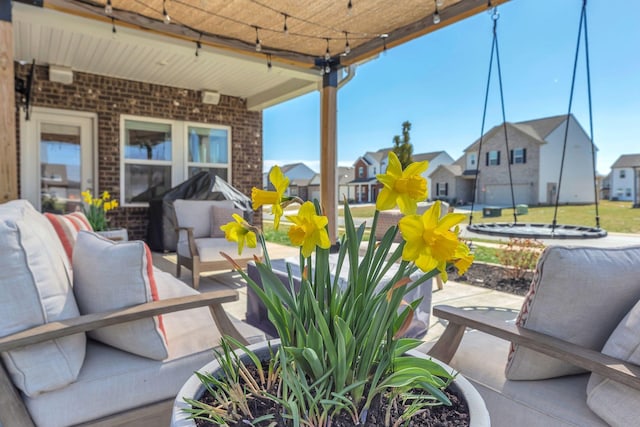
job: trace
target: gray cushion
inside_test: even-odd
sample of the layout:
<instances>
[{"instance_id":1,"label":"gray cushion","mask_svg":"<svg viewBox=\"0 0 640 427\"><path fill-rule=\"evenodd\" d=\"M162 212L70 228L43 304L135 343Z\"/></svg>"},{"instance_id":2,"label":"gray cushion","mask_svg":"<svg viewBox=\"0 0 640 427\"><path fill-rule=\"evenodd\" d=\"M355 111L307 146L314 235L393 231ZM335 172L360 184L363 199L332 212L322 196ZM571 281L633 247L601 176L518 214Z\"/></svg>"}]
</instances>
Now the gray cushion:
<instances>
[{"instance_id":1,"label":"gray cushion","mask_svg":"<svg viewBox=\"0 0 640 427\"><path fill-rule=\"evenodd\" d=\"M587 389L588 398L587 403L592 410L610 424L617 427L624 427L637 424L640 419L640 391L593 373L589 381ZM621 322L609 338L602 351L605 354L640 365L640 303L639 301Z\"/></svg>"},{"instance_id":2,"label":"gray cushion","mask_svg":"<svg viewBox=\"0 0 640 427\"><path fill-rule=\"evenodd\" d=\"M640 276L637 269L640 264L640 247L616 248L570 247L550 246L541 254L530 290L523 304L518 321L520 326L556 337L599 352L617 325L640 297ZM541 379L586 372L580 368L522 347L515 346L515 351L511 354L506 370L506 378L518 380Z\"/></svg>"},{"instance_id":3,"label":"gray cushion","mask_svg":"<svg viewBox=\"0 0 640 427\"><path fill-rule=\"evenodd\" d=\"M26 200L17 200L0 205L0 336L6 336L32 327L79 316L79 312L72 292L70 264L62 245L50 222ZM27 395L32 396L67 385L76 379L84 361L86 340L84 332L2 353L2 358L14 384Z\"/></svg>"},{"instance_id":4,"label":"gray cushion","mask_svg":"<svg viewBox=\"0 0 640 427\"><path fill-rule=\"evenodd\" d=\"M211 210L212 206L228 207L232 208L235 202L228 200L175 200L174 205L177 223L181 227L193 227L194 238L207 237L211 236ZM186 233L180 232L179 237L179 241L186 240Z\"/></svg>"},{"instance_id":5,"label":"gray cushion","mask_svg":"<svg viewBox=\"0 0 640 427\"><path fill-rule=\"evenodd\" d=\"M203 307L164 315L165 327L168 338L169 359L158 361L138 356L89 340L85 363L76 382L58 390L42 394L35 398L26 398L25 402L36 424L49 427L57 427L73 425L163 400L174 398L179 389L192 373L212 360L213 356L211 349L218 344L220 336L207 307ZM168 274L154 270L161 299L199 293ZM264 340L264 336L260 331L236 320L235 326L252 343ZM73 410L61 410L73 403Z\"/></svg>"},{"instance_id":6,"label":"gray cushion","mask_svg":"<svg viewBox=\"0 0 640 427\"><path fill-rule=\"evenodd\" d=\"M577 375L545 380L529 381L510 381L505 378L504 367L509 349L510 342L476 331L467 331L455 356L449 364L473 383L484 399L490 414L492 427L507 427L520 426L535 427L578 426L582 427L597 426L607 425L586 406L586 384L589 378L588 374Z\"/></svg>"}]
</instances>

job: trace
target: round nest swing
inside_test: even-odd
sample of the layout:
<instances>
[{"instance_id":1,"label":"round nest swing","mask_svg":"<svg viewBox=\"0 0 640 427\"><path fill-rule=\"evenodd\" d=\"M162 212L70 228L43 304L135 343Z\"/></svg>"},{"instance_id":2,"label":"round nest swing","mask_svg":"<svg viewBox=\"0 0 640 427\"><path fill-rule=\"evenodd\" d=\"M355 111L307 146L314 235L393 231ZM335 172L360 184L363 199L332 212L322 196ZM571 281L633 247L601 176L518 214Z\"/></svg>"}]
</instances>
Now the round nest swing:
<instances>
[{"instance_id":1,"label":"round nest swing","mask_svg":"<svg viewBox=\"0 0 640 427\"><path fill-rule=\"evenodd\" d=\"M473 210L478 180L478 173L475 174L473 185L473 195L470 220L467 230L475 233L516 238L549 239L582 239L601 238L607 236L607 231L601 228L598 207L595 160L595 150L593 142L593 121L592 117L588 45L586 15L586 0L584 0L582 8L573 71L569 103L569 110L567 114L562 155L553 222L549 224L539 223L518 223L517 219L515 197L513 191L513 182L510 162L507 163L510 189L514 212L514 223L473 223ZM595 200L596 222L596 227L573 225L560 225L556 223L560 196L560 189L562 181L562 173L564 166L569 124L576 77L577 63L580 46L580 40L583 28L584 30L590 127ZM484 130L494 54L496 59L505 142L507 153L509 152L509 143L506 125L505 108L497 33L497 23L499 16L495 8L492 18L493 22L493 36L483 114L481 136L479 140L479 158L482 151Z\"/></svg>"},{"instance_id":2,"label":"round nest swing","mask_svg":"<svg viewBox=\"0 0 640 427\"><path fill-rule=\"evenodd\" d=\"M552 224L536 223L478 223L467 226L467 230L475 233L502 236L514 238L549 239L582 239L601 238L607 236L607 231L601 228L575 225L556 225L555 228Z\"/></svg>"}]
</instances>

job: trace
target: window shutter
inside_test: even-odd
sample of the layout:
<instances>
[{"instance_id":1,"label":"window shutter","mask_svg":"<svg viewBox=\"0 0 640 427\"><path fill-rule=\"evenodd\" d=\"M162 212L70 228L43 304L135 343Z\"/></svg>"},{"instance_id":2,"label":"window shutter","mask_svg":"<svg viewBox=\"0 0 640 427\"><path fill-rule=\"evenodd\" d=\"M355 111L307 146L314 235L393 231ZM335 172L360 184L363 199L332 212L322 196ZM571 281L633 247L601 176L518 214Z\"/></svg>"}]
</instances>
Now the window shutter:
<instances>
[{"instance_id":1,"label":"window shutter","mask_svg":"<svg viewBox=\"0 0 640 427\"><path fill-rule=\"evenodd\" d=\"M487 152L486 155L486 166L489 166L489 152Z\"/></svg>"},{"instance_id":2,"label":"window shutter","mask_svg":"<svg viewBox=\"0 0 640 427\"><path fill-rule=\"evenodd\" d=\"M448 183L445 183L445 196L448 196Z\"/></svg>"},{"instance_id":3,"label":"window shutter","mask_svg":"<svg viewBox=\"0 0 640 427\"><path fill-rule=\"evenodd\" d=\"M439 194L439 188L440 184L438 183L436 183L436 196L440 195Z\"/></svg>"},{"instance_id":4,"label":"window shutter","mask_svg":"<svg viewBox=\"0 0 640 427\"><path fill-rule=\"evenodd\" d=\"M526 163L526 157L527 151L525 147L523 150L523 163Z\"/></svg>"},{"instance_id":5,"label":"window shutter","mask_svg":"<svg viewBox=\"0 0 640 427\"><path fill-rule=\"evenodd\" d=\"M510 150L510 164L514 164L514 150L512 150L514 149Z\"/></svg>"},{"instance_id":6,"label":"window shutter","mask_svg":"<svg viewBox=\"0 0 640 427\"><path fill-rule=\"evenodd\" d=\"M500 165L500 151L497 151L497 165Z\"/></svg>"}]
</instances>

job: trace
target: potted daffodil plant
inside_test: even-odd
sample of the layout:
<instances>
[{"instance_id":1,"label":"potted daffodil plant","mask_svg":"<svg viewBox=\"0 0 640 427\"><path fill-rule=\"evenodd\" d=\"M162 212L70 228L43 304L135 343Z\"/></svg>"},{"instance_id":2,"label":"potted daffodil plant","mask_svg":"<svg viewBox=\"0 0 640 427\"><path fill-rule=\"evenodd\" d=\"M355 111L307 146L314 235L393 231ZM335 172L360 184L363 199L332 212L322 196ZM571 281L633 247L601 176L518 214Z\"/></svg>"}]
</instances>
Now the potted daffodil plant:
<instances>
[{"instance_id":1,"label":"potted daffodil plant","mask_svg":"<svg viewBox=\"0 0 640 427\"><path fill-rule=\"evenodd\" d=\"M174 407L174 425L195 425L195 420L216 425L301 426L373 426L428 425L419 423L434 407L451 405L450 387L459 382L449 367L413 351L422 341L403 337L420 301L405 301L406 294L438 274L446 281L448 266L452 264L463 273L474 261L469 249L458 237L458 225L466 217L461 214L442 212L439 201L421 215L417 214L417 203L427 199L426 181L421 175L428 167L427 161L413 163L403 170L396 155L390 151L387 172L376 177L384 185L379 194L369 236L365 238L365 224L355 227L348 203L344 207L345 233L340 237L338 253L330 255L331 242L327 231L328 219L318 204L285 195L289 180L278 167L272 168L269 177L276 191L252 189L253 208L271 205L275 228L279 227L286 205L300 203L298 214L286 216L291 225L287 232L292 244L300 247L299 265L301 276L297 284L289 270L289 284L283 284L273 271L264 237L260 230L238 217L222 227L228 240L237 242L239 253L246 246L262 245L264 258L255 260L262 284L255 283L240 267L235 268L265 305L279 339L258 347L246 347L231 338L224 338L213 365L218 369L211 373L208 366L196 374L199 391L189 397L184 387L175 400L181 416ZM397 208L404 214L397 225L389 229L380 241L376 241L375 231L380 211ZM403 240L398 245L392 242L399 231ZM489 419L484 413L473 417L482 422ZM337 278L346 271L346 285ZM181 418L187 423L175 422Z\"/></svg>"}]
</instances>

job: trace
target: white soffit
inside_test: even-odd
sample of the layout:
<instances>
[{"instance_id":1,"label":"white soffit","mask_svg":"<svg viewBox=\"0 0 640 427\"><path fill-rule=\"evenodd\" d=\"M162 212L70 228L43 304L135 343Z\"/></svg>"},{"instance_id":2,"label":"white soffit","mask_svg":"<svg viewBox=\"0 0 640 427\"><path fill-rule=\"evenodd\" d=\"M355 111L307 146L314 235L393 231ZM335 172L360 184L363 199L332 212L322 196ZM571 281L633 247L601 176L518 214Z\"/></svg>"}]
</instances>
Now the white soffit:
<instances>
[{"instance_id":1,"label":"white soffit","mask_svg":"<svg viewBox=\"0 0 640 427\"><path fill-rule=\"evenodd\" d=\"M195 57L196 43L142 31L116 26L117 34L112 34L112 24L13 2L14 60L29 62L35 59L37 64L67 67L77 71L194 90L209 88L222 94L246 99L248 109L260 110L318 89L321 81L321 76L317 70L301 69L275 63L269 72L266 60L204 46Z\"/></svg>"}]
</instances>

